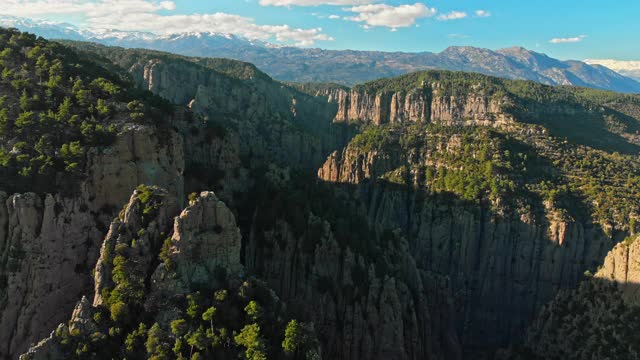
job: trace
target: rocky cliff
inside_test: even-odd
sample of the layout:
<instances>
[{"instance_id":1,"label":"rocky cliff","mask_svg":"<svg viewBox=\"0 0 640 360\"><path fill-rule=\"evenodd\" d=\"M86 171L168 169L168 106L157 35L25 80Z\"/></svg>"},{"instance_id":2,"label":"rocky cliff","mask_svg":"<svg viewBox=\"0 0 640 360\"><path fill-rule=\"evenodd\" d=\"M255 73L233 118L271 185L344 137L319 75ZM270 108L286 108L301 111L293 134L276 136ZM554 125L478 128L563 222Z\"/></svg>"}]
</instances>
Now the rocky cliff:
<instances>
[{"instance_id":1,"label":"rocky cliff","mask_svg":"<svg viewBox=\"0 0 640 360\"><path fill-rule=\"evenodd\" d=\"M271 198L265 202L258 196L258 206L252 222L250 236L245 245L244 262L248 271L258 274L286 301L293 312L314 323L326 357L338 359L462 359L462 351L455 325L455 308L451 300L454 289L446 278L421 269L412 255L408 241L399 234L387 231L375 232L350 203L335 198L329 186L326 191L295 189L296 194L280 193L267 182L267 191ZM316 210L304 210L306 206L296 202L298 191L304 192L319 203ZM313 211L324 211L331 220L315 214Z\"/></svg>"},{"instance_id":2,"label":"rocky cliff","mask_svg":"<svg viewBox=\"0 0 640 360\"><path fill-rule=\"evenodd\" d=\"M467 352L505 345L524 331L539 309L554 298L558 290L574 288L581 282L583 272L599 265L614 241L602 226L583 216L576 199L564 204L556 202L542 202L524 186L519 188L522 179L513 178L515 189L502 192L500 184L482 185L506 175L500 171L491 171L485 179L482 174L506 159L498 160L502 153L499 140L491 135L487 138L475 130L453 134L448 130L432 125L424 127L389 127L384 130L371 130L360 135L343 151L332 153L318 172L318 177L327 182L340 184L351 191L356 191L368 223L384 229L400 229L402 236L407 239L408 256L419 271L448 278L451 284L458 333ZM469 192L455 184L466 181L488 187L476 193L482 200L467 197ZM480 161L483 151L494 154L490 166ZM531 163L520 165L530 169L536 167L534 154L528 154ZM411 133L418 137L417 143L411 143ZM505 167L512 169L519 165L512 164ZM546 164L540 171L550 171Z\"/></svg>"},{"instance_id":3,"label":"rocky cliff","mask_svg":"<svg viewBox=\"0 0 640 360\"><path fill-rule=\"evenodd\" d=\"M432 122L456 124L461 123L496 126L503 123L514 121L513 116L505 112L504 107L510 104L509 98L496 98L486 94L480 89L461 96L449 95L444 92L445 85L438 83L431 83L409 90L373 92L357 87L350 90L338 89L332 89L328 91L319 91L317 95L327 97L329 102L335 102L339 108L333 121L340 122L371 122L377 125L389 123L422 122Z\"/></svg>"},{"instance_id":4,"label":"rocky cliff","mask_svg":"<svg viewBox=\"0 0 640 360\"><path fill-rule=\"evenodd\" d=\"M139 358L147 356L191 356L195 352L218 358L236 358L244 351L266 351L270 358L282 357L286 320L299 319L310 334L304 352L331 358L455 359L486 355L520 337L539 309L559 292L576 287L587 269L594 270L613 246L633 230L640 185L640 168L633 144L626 142L636 123L574 89L557 89L463 73L427 72L347 89L329 86L311 97L305 89L275 82L251 65L218 59L190 59L161 53L98 47L90 50L111 59L120 76L191 111L164 104L170 120L153 117L141 122L136 101L117 106L131 110L112 144L90 148L78 186L58 194L3 194L0 210L0 279L6 280L0 336L2 356L13 357L70 317L26 357L77 355L96 358L104 348L106 358ZM600 277L633 279L628 251L617 247ZM269 338L263 345L247 348L248 338L258 339ZM161 185L167 191L142 186L131 196L140 183ZM189 206L178 214L186 193L191 193ZM597 93L597 97L624 101L616 95ZM557 130L570 130L566 139ZM114 221L119 206L127 203ZM163 102L144 92L155 103Z\"/></svg>"},{"instance_id":5,"label":"rocky cliff","mask_svg":"<svg viewBox=\"0 0 640 360\"><path fill-rule=\"evenodd\" d=\"M109 221L116 213L118 202L124 202L139 183L157 184L165 186L175 196L183 197L184 186L182 178L184 163L181 139L173 132L163 133L162 137L152 127L137 127L122 131L113 146L89 153L87 163L88 175L73 196L58 194L39 195L31 193L25 194L3 195L2 200L0 248L2 252L2 269L0 275L7 286L3 288L0 327L1 355L10 358L25 350L30 343L44 336L53 327L67 317L80 295L90 293L91 283L89 271L97 261L102 237Z\"/></svg>"},{"instance_id":6,"label":"rocky cliff","mask_svg":"<svg viewBox=\"0 0 640 360\"><path fill-rule=\"evenodd\" d=\"M189 206L176 216L172 229L171 220L177 209L176 198L161 188L140 186L133 194L118 218L111 223L110 230L103 242L100 258L95 269L95 298L93 304L84 295L74 309L68 322L61 323L49 336L32 347L20 358L24 360L77 358L148 357L182 357L184 353L199 356L228 359L237 358L243 353L266 355L283 358L281 346L285 322L289 318L286 308L273 291L257 280L239 278L243 268L240 262L240 231L230 210L210 191L192 197ZM295 327L298 338L289 338L289 347L309 358L320 358L321 354L312 325L291 320L286 328ZM241 328L244 321L254 322ZM246 336L252 336L248 342L244 340Z\"/></svg>"},{"instance_id":7,"label":"rocky cliff","mask_svg":"<svg viewBox=\"0 0 640 360\"><path fill-rule=\"evenodd\" d=\"M211 192L203 192L176 218L167 257L175 266L175 281L182 284L181 286L186 288L215 286L218 281L216 277L222 272L227 275L236 276L243 273L243 267L240 262L241 242L240 230L236 224L235 216L228 207ZM163 268L159 268L153 276L154 288L165 276ZM176 293L176 289L167 292L170 296Z\"/></svg>"},{"instance_id":8,"label":"rocky cliff","mask_svg":"<svg viewBox=\"0 0 640 360\"><path fill-rule=\"evenodd\" d=\"M130 247L128 258L134 267L127 270L147 275L152 273L157 265L153 254L158 253L163 243L163 239L169 234L174 217L178 211L177 198L161 188L140 186L133 193L128 202L111 224L108 232L100 248L100 257L95 265L94 278L93 305L95 307L105 304L110 291L116 287L113 274L114 268L114 255L121 251L121 247Z\"/></svg>"},{"instance_id":9,"label":"rocky cliff","mask_svg":"<svg viewBox=\"0 0 640 360\"><path fill-rule=\"evenodd\" d=\"M404 162L405 156L397 152L380 152L375 150L368 152L363 152L356 148L350 146L341 151L335 151L329 155L322 167L318 171L318 177L323 180L332 182L341 183L357 184L368 179L375 179L395 169Z\"/></svg>"},{"instance_id":10,"label":"rocky cliff","mask_svg":"<svg viewBox=\"0 0 640 360\"><path fill-rule=\"evenodd\" d=\"M552 230L556 224L544 218L536 218L533 214L499 213L484 206L454 205L431 198L423 198L418 194L381 187L370 190L367 206L369 221L385 227L405 229L407 238L412 239L409 246L419 269L450 277L457 305L458 325L467 349L490 347L508 343L514 335L522 332L538 309L553 298L558 289L576 287L585 269L592 268L604 255L602 250L611 246L612 241L599 227L575 221L561 222L567 229L561 238L554 238Z\"/></svg>"},{"instance_id":11,"label":"rocky cliff","mask_svg":"<svg viewBox=\"0 0 640 360\"><path fill-rule=\"evenodd\" d=\"M255 69L255 74L240 79L229 76L216 67L209 67L180 59L157 58L150 54L145 56L148 60L137 62L130 67L129 71L139 87L152 92L174 103L188 106L196 113L212 124L226 127L229 137L236 137L239 150L244 157L255 158L256 161L273 161L279 164L306 167L311 167L320 163L329 149L334 148L340 144L340 137L332 133L330 121L333 107L316 99L275 82Z\"/></svg>"},{"instance_id":12,"label":"rocky cliff","mask_svg":"<svg viewBox=\"0 0 640 360\"><path fill-rule=\"evenodd\" d=\"M592 358L615 358L636 359L640 358L640 349L637 345L638 337L638 320L640 315L637 265L638 253L637 236L634 236L616 246L605 258L602 266L595 274L585 273L585 278L578 289L562 291L538 313L535 320L528 329L526 337L510 348L499 352L499 359L552 358L581 359Z\"/></svg>"},{"instance_id":13,"label":"rocky cliff","mask_svg":"<svg viewBox=\"0 0 640 360\"><path fill-rule=\"evenodd\" d=\"M631 236L628 239L617 245L608 253L601 267L595 274L594 278L608 282L617 283L623 298L627 303L636 305L640 304L640 289L638 285L640 284L640 264L638 260L640 257L640 244L637 240L637 236Z\"/></svg>"}]
</instances>

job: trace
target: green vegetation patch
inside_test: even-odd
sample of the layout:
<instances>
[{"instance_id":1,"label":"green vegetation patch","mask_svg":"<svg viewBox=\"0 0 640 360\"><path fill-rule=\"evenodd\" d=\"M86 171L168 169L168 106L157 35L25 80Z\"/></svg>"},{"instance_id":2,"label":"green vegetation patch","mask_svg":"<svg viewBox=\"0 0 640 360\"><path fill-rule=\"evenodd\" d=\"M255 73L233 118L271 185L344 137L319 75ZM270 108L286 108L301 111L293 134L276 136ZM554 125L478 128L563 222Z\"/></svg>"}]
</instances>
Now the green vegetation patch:
<instances>
[{"instance_id":1,"label":"green vegetation patch","mask_svg":"<svg viewBox=\"0 0 640 360\"><path fill-rule=\"evenodd\" d=\"M56 179L63 179L68 188L72 178L82 177L88 152L91 148L109 146L124 122L145 123L162 116L128 83L98 64L57 43L47 41L29 34L10 29L0 29L0 189L11 191L51 191L61 185Z\"/></svg>"}]
</instances>

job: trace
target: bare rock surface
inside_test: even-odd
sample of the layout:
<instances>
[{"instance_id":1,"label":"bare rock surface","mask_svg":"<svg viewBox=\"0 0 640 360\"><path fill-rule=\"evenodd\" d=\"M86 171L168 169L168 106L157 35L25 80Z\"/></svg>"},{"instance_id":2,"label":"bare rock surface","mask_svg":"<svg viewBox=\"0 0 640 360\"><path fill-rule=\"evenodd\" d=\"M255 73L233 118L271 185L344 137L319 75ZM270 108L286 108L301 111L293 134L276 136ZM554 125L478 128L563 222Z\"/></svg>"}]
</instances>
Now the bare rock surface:
<instances>
[{"instance_id":1,"label":"bare rock surface","mask_svg":"<svg viewBox=\"0 0 640 360\"><path fill-rule=\"evenodd\" d=\"M5 278L7 285L0 301L0 356L11 357L25 350L31 342L44 337L56 325L66 318L81 295L90 293L91 285L90 270L98 261L101 241L107 230L107 224L117 212L118 207L128 199L132 190L142 183L163 185L175 196L182 198L184 189L182 174L184 170L184 159L181 139L172 130L163 134L169 137L163 139L157 129L145 127L127 129L121 133L112 147L89 153L87 168L88 177L80 184L80 191L72 194L49 194L41 196L32 193L9 195L2 195L0 209L0 248L2 252L4 266L0 267L0 277Z\"/></svg>"}]
</instances>

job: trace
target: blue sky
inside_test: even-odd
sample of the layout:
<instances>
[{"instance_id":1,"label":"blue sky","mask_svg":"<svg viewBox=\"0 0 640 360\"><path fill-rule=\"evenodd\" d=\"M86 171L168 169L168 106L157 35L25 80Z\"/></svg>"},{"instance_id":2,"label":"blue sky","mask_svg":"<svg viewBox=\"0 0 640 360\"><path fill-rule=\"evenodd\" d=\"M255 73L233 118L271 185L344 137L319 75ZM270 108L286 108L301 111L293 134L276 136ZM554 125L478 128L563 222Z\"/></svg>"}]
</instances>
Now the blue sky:
<instances>
[{"instance_id":1,"label":"blue sky","mask_svg":"<svg viewBox=\"0 0 640 360\"><path fill-rule=\"evenodd\" d=\"M145 30L157 32L202 31L218 31L234 33L267 41L333 49L345 49L399 51L440 51L451 45L469 45L494 49L512 46L521 46L562 59L607 58L621 60L640 60L640 48L637 37L640 32L640 0L617 0L604 3L600 0L432 0L428 1L372 0L184 0L165 1L145 0L4 0L0 13L35 18L70 22L82 26L98 28L115 27L125 30Z\"/></svg>"}]
</instances>

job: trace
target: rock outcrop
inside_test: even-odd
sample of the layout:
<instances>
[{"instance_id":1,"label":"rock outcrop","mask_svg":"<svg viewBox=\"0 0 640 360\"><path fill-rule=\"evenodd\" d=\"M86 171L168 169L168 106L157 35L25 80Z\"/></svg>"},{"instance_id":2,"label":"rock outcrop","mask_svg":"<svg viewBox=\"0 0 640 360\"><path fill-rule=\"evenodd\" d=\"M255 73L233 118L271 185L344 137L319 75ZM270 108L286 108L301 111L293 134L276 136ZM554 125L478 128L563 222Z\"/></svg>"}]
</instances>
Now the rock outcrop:
<instances>
[{"instance_id":1,"label":"rock outcrop","mask_svg":"<svg viewBox=\"0 0 640 360\"><path fill-rule=\"evenodd\" d=\"M577 289L562 291L538 313L535 319L529 327L526 336L509 348L499 351L497 358L516 360L532 358L552 358L575 359L596 358L600 359L611 358L640 359L640 349L638 345L638 320L640 297L638 278L638 247L636 235L619 244L607 255L601 268L594 275L586 271L584 279Z\"/></svg>"},{"instance_id":2,"label":"rock outcrop","mask_svg":"<svg viewBox=\"0 0 640 360\"><path fill-rule=\"evenodd\" d=\"M368 179L376 179L384 174L397 168L399 164L404 163L407 155L396 152L385 152L371 151L363 152L349 145L345 150L332 152L323 165L318 171L318 177L325 181L340 183L358 184Z\"/></svg>"},{"instance_id":3,"label":"rock outcrop","mask_svg":"<svg viewBox=\"0 0 640 360\"><path fill-rule=\"evenodd\" d=\"M290 224L279 219L272 229L265 230L255 226L246 247L245 263L249 270L260 274L288 304L290 308L314 322L327 359L461 359L461 347L455 331L453 305L450 301L452 290L445 279L420 271L409 252L408 244L401 238L394 244L389 243L376 258L370 258L339 245L326 220L311 215L302 236L296 235ZM377 242L373 237L367 241Z\"/></svg>"},{"instance_id":4,"label":"rock outcrop","mask_svg":"<svg viewBox=\"0 0 640 360\"><path fill-rule=\"evenodd\" d=\"M127 289L131 291L142 291L141 295L145 300L145 309L149 309L161 319L164 314L174 312L173 306L162 307L167 301L188 293L197 285L213 286L221 268L226 276L239 276L243 268L240 262L241 235L231 211L211 192L203 192L174 220L178 207L175 197L162 188L141 186L133 193L118 217L113 221L101 247L100 257L95 268L95 287L93 304L83 295L73 310L69 321L60 325L50 336L33 346L20 358L24 360L49 359L65 359L65 346L61 339L61 334L68 333L87 337L98 331L99 327L94 316L106 300L103 296L118 288L113 275L115 265L114 256L124 256L128 265L126 275L134 278L138 276L149 277L150 283L142 289ZM171 239L166 255L173 265L169 275L166 265L157 261L164 240L168 235ZM135 284L127 286L141 286Z\"/></svg>"},{"instance_id":5,"label":"rock outcrop","mask_svg":"<svg viewBox=\"0 0 640 360\"><path fill-rule=\"evenodd\" d=\"M114 284L112 279L114 254L116 254L119 245L129 249L127 255L132 264L135 264L135 268L128 271L135 271L141 274L151 274L157 265L155 256L159 251L165 238L169 235L174 216L178 213L178 203L175 197L162 188L141 186L131 195L130 199L118 216L111 224L108 232L101 246L100 257L95 265L94 278L94 291L93 306L98 306L104 303L105 289L114 289Z\"/></svg>"},{"instance_id":6,"label":"rock outcrop","mask_svg":"<svg viewBox=\"0 0 640 360\"><path fill-rule=\"evenodd\" d=\"M330 102L337 102L338 110L334 122L371 122L378 125L389 123L418 122L431 122L457 124L470 124L496 126L513 121L513 116L504 111L506 106L512 102L507 98L497 98L484 94L481 88L462 97L444 94L443 90L444 86L438 82L408 91L370 93L362 90L357 87L349 91L341 89L334 89L318 95L326 96Z\"/></svg>"},{"instance_id":7,"label":"rock outcrop","mask_svg":"<svg viewBox=\"0 0 640 360\"><path fill-rule=\"evenodd\" d=\"M87 176L74 195L50 194L42 196L31 194L2 195L0 215L0 247L4 259L0 268L0 278L6 279L0 307L0 357L14 357L27 348L30 343L44 337L56 325L67 318L81 294L90 294L91 284L90 270L98 260L101 241L107 230L107 223L116 215L119 204L125 202L132 190L140 183L164 185L175 196L182 198L184 186L182 176L184 162L181 139L174 132L168 131L162 139L156 129L144 127L126 129L117 139L113 146L89 153L87 165Z\"/></svg>"},{"instance_id":8,"label":"rock outcrop","mask_svg":"<svg viewBox=\"0 0 640 360\"><path fill-rule=\"evenodd\" d=\"M171 280L164 280L173 283L171 294L180 293L180 289L187 289L196 285L209 286L217 283L219 278L229 275L237 276L244 270L240 262L241 238L240 230L236 224L235 217L228 207L211 192L202 192L175 220L173 234L170 241L171 245L168 252L168 257L175 265L176 276ZM159 285L165 277L165 267L160 267L154 276L154 284L162 288L167 285Z\"/></svg>"},{"instance_id":9,"label":"rock outcrop","mask_svg":"<svg viewBox=\"0 0 640 360\"><path fill-rule=\"evenodd\" d=\"M83 196L93 211L97 212L102 208L111 208L118 207L127 202L132 191L140 184L157 185L165 188L178 199L184 199L184 185L185 155L183 137L171 130L162 130L152 126L130 125L118 136L114 144L106 149L96 150L89 155L87 168L88 178L81 186ZM108 217L107 222L112 219Z\"/></svg>"},{"instance_id":10,"label":"rock outcrop","mask_svg":"<svg viewBox=\"0 0 640 360\"><path fill-rule=\"evenodd\" d=\"M637 235L628 238L614 247L605 258L601 268L597 272L594 276L595 278L618 284L618 288L621 290L623 299L630 304L640 305L640 243Z\"/></svg>"}]
</instances>

